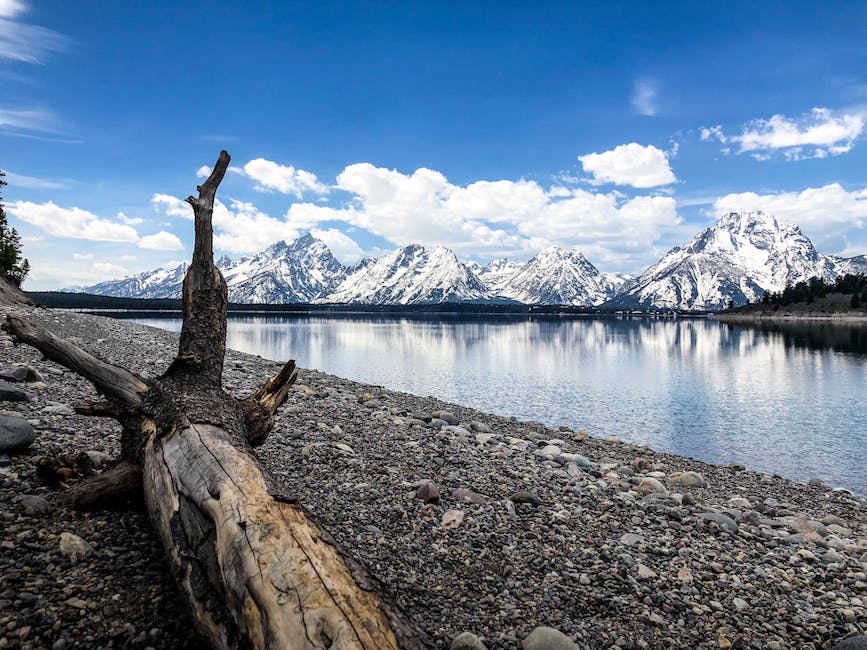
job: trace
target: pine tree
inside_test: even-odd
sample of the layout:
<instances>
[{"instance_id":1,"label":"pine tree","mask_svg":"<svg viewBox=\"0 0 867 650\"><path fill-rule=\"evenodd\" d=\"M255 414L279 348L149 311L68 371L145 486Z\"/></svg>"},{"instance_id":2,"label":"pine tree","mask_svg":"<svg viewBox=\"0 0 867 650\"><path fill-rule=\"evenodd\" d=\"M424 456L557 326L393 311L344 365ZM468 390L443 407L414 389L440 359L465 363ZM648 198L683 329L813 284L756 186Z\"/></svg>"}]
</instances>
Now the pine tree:
<instances>
[{"instance_id":1,"label":"pine tree","mask_svg":"<svg viewBox=\"0 0 867 650\"><path fill-rule=\"evenodd\" d=\"M850 303L851 309L860 309L862 304L861 297L859 293L855 292L852 296Z\"/></svg>"},{"instance_id":2,"label":"pine tree","mask_svg":"<svg viewBox=\"0 0 867 650\"><path fill-rule=\"evenodd\" d=\"M20 236L15 228L9 228L3 204L2 195L0 195L0 275L20 287L22 282L29 272L30 266L27 259L22 258ZM6 174L0 171L0 192L7 183L3 179Z\"/></svg>"}]
</instances>

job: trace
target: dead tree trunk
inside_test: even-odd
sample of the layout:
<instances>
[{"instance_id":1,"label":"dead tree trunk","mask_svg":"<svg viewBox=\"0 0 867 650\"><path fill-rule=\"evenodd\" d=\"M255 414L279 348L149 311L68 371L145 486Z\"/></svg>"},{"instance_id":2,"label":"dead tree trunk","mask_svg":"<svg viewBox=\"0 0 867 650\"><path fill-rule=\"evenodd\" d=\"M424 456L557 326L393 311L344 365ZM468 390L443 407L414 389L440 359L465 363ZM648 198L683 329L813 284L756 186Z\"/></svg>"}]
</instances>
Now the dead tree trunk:
<instances>
[{"instance_id":1,"label":"dead tree trunk","mask_svg":"<svg viewBox=\"0 0 867 650\"><path fill-rule=\"evenodd\" d=\"M92 382L108 401L80 407L79 412L114 417L122 424L122 457L116 468L92 479L97 482L70 494L69 502L88 505L90 494L105 499L114 491L126 490L140 475L148 512L167 552L172 570L199 632L216 648L421 648L430 645L427 636L386 600L379 585L361 566L342 554L332 539L301 507L276 498L253 456L252 447L262 443L273 425L273 414L284 401L297 374L293 360L245 401L235 400L221 386L225 348L227 285L212 259L212 213L216 191L229 165L229 155L223 150L209 178L198 188L199 196L187 198L195 213L195 243L192 261L183 284L183 322L178 355L163 375L147 381L126 370L109 364L14 315L8 316L4 329Z\"/></svg>"}]
</instances>

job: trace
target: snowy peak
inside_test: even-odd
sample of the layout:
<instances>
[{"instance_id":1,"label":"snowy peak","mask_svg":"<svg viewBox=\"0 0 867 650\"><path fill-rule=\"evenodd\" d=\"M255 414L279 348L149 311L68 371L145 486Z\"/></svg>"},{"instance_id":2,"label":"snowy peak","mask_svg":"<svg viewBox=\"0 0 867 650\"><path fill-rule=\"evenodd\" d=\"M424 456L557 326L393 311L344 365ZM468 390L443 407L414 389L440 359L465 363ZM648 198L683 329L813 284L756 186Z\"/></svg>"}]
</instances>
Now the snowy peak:
<instances>
[{"instance_id":1,"label":"snowy peak","mask_svg":"<svg viewBox=\"0 0 867 650\"><path fill-rule=\"evenodd\" d=\"M222 270L229 289L229 300L233 302L252 303L286 303L309 302L327 292L345 276L345 268L336 260L325 242L307 234L290 243L283 241L273 244L257 255L241 259L228 265Z\"/></svg>"},{"instance_id":2,"label":"snowy peak","mask_svg":"<svg viewBox=\"0 0 867 650\"><path fill-rule=\"evenodd\" d=\"M600 304L614 295L600 272L579 252L556 246L551 246L537 254L505 283L501 292L504 296L521 302L533 304L556 304L586 306Z\"/></svg>"},{"instance_id":3,"label":"snowy peak","mask_svg":"<svg viewBox=\"0 0 867 650\"><path fill-rule=\"evenodd\" d=\"M794 225L776 219L773 215L761 211L724 214L711 226L698 234L685 246L673 249L637 278L626 283L613 304L625 306L658 307L691 310L717 310L726 307L730 300L737 304L760 299L765 290L780 291L788 284L815 276L831 279L835 274L832 263L817 253L811 241Z\"/></svg>"},{"instance_id":4,"label":"snowy peak","mask_svg":"<svg viewBox=\"0 0 867 650\"><path fill-rule=\"evenodd\" d=\"M414 304L487 301L492 297L485 287L468 267L459 261L452 251L443 247L436 247L429 251L419 245L414 244L396 250L380 258L356 266L332 292L318 300L318 302L371 304Z\"/></svg>"},{"instance_id":5,"label":"snowy peak","mask_svg":"<svg viewBox=\"0 0 867 650\"><path fill-rule=\"evenodd\" d=\"M488 288L490 292L496 295L502 295L505 287L512 278L524 268L524 265L515 262L505 258L501 258L492 261L485 265L473 264L467 264L468 268L473 271L482 283Z\"/></svg>"}]
</instances>

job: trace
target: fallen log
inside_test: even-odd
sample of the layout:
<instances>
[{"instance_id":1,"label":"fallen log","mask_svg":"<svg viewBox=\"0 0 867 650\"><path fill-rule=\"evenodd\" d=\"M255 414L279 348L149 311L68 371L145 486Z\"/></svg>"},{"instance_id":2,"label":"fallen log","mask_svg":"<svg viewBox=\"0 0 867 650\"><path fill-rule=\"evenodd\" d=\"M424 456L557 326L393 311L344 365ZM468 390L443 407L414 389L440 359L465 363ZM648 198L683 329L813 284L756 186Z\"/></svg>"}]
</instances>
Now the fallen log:
<instances>
[{"instance_id":1,"label":"fallen log","mask_svg":"<svg viewBox=\"0 0 867 650\"><path fill-rule=\"evenodd\" d=\"M343 554L332 539L302 507L280 496L255 461L253 446L263 443L273 425L273 415L286 399L297 374L293 360L244 401L235 399L221 388L225 350L227 285L212 259L212 215L216 191L229 165L229 155L222 151L209 177L187 201L194 209L195 241L192 261L183 284L183 321L178 354L164 374L149 381L99 358L35 326L19 315L8 315L4 330L91 381L107 401L79 407L78 412L115 418L121 423L121 460L113 469L83 481L66 499L75 506L92 506L141 487L150 518L168 554L170 565L199 633L215 648L423 648L432 645L424 632L390 603L381 586L362 566Z\"/></svg>"}]
</instances>

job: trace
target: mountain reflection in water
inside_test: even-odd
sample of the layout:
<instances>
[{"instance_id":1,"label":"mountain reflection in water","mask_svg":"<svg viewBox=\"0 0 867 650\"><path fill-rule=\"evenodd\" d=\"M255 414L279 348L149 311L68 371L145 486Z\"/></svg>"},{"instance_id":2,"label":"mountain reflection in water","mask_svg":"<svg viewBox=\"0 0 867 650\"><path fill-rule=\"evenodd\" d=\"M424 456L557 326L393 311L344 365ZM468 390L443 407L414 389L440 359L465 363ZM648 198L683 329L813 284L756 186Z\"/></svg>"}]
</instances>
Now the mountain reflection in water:
<instances>
[{"instance_id":1,"label":"mountain reflection in water","mask_svg":"<svg viewBox=\"0 0 867 650\"><path fill-rule=\"evenodd\" d=\"M701 319L655 319L495 317L315 316L235 314L229 318L228 346L275 360L296 359L300 365L359 381L436 398L552 426L567 425L601 437L611 436L715 463L741 462L752 469L785 475L800 480L816 477L867 496L862 460L867 441L865 386L867 382L867 328L824 323L742 326ZM117 316L178 332L180 318L126 313Z\"/></svg>"}]
</instances>

